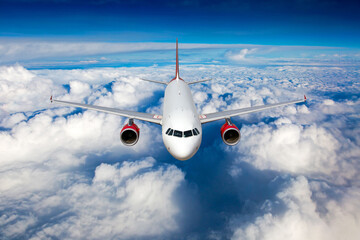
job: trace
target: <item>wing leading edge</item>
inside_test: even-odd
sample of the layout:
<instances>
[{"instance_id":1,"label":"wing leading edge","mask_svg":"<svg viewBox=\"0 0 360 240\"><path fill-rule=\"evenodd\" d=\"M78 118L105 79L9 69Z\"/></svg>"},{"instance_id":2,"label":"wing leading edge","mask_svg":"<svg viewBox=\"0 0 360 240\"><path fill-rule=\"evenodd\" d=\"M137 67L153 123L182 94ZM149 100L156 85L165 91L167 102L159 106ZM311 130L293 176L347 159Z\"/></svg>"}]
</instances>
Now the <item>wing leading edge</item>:
<instances>
[{"instance_id":1,"label":"wing leading edge","mask_svg":"<svg viewBox=\"0 0 360 240\"><path fill-rule=\"evenodd\" d=\"M282 106L289 105L297 103L305 102L307 99L305 95L304 94L304 99L285 102L266 105L257 106L253 107L239 109L233 110L229 110L225 111L199 115L200 121L202 123L206 123L218 120L232 117L245 114L256 112Z\"/></svg>"},{"instance_id":2,"label":"wing leading edge","mask_svg":"<svg viewBox=\"0 0 360 240\"><path fill-rule=\"evenodd\" d=\"M58 100L52 99L52 97L50 98L51 102L56 102L65 105L87 109L94 110L107 113L113 114L125 117L141 120L150 122L155 123L161 125L161 121L162 117L163 116L154 114L138 112L126 110L122 110L114 108L104 107L92 105L77 103Z\"/></svg>"}]
</instances>

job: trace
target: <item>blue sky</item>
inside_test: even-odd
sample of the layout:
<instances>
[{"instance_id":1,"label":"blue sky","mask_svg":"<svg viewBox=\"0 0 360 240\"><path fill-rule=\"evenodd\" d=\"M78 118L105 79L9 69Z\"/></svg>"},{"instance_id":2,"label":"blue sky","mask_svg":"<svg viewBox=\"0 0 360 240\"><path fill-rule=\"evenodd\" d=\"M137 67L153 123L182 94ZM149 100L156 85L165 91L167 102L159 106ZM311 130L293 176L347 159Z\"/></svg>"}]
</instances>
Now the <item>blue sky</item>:
<instances>
[{"instance_id":1,"label":"blue sky","mask_svg":"<svg viewBox=\"0 0 360 240\"><path fill-rule=\"evenodd\" d=\"M316 61L331 63L345 62L355 64L360 60L359 3L350 1L324 1L320 0L290 1L181 1L171 2L159 0L155 1L66 1L18 0L12 1L0 0L0 63L5 64L19 63L30 68L55 68L88 67L145 66L173 64L174 56L173 52L175 39L179 38L181 51L180 56L182 63L227 64L274 64L287 62L295 59L306 64Z\"/></svg>"},{"instance_id":2,"label":"blue sky","mask_svg":"<svg viewBox=\"0 0 360 240\"><path fill-rule=\"evenodd\" d=\"M275 1L207 1L203 0L191 1L127 1L110 0L106 1L63 1L21 0L8 1L0 0L0 37L26 37L49 38L80 39L86 41L94 40L122 42L137 42L141 41L172 42L177 36L183 43L230 43L280 45L298 45L360 47L360 31L358 27L360 22L358 1L341 1L337 0L329 1L320 0L290 1L279 0Z\"/></svg>"}]
</instances>

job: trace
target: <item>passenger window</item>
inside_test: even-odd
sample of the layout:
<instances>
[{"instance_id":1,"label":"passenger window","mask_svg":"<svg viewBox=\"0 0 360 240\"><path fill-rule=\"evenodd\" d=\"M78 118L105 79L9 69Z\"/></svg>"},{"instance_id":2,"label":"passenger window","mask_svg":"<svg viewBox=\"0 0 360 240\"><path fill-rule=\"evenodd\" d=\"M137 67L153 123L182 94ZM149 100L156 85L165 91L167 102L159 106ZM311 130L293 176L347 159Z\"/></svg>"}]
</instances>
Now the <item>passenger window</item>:
<instances>
[{"instance_id":1,"label":"passenger window","mask_svg":"<svg viewBox=\"0 0 360 240\"><path fill-rule=\"evenodd\" d=\"M199 134L200 134L199 130L196 128L195 127L195 131Z\"/></svg>"},{"instance_id":2,"label":"passenger window","mask_svg":"<svg viewBox=\"0 0 360 240\"><path fill-rule=\"evenodd\" d=\"M195 130L194 128L192 131L194 136L198 135L196 131Z\"/></svg>"},{"instance_id":3,"label":"passenger window","mask_svg":"<svg viewBox=\"0 0 360 240\"><path fill-rule=\"evenodd\" d=\"M171 128L168 128L167 132L166 130L166 134L168 134L170 132Z\"/></svg>"},{"instance_id":4,"label":"passenger window","mask_svg":"<svg viewBox=\"0 0 360 240\"><path fill-rule=\"evenodd\" d=\"M191 137L192 135L192 131L190 130L186 131L184 131L184 137Z\"/></svg>"},{"instance_id":5,"label":"passenger window","mask_svg":"<svg viewBox=\"0 0 360 240\"><path fill-rule=\"evenodd\" d=\"M179 137L181 138L183 133L181 131L175 130L174 131L174 136Z\"/></svg>"},{"instance_id":6,"label":"passenger window","mask_svg":"<svg viewBox=\"0 0 360 240\"><path fill-rule=\"evenodd\" d=\"M170 132L167 134L171 136L173 135L173 129L170 129Z\"/></svg>"}]
</instances>

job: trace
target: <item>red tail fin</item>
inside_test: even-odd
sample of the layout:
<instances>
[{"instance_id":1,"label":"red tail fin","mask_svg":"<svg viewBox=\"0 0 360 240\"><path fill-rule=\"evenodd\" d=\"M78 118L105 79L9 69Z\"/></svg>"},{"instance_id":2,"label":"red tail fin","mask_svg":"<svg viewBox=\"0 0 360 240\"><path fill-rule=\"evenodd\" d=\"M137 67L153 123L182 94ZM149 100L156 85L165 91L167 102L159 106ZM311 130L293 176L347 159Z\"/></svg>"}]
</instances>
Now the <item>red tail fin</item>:
<instances>
[{"instance_id":1,"label":"red tail fin","mask_svg":"<svg viewBox=\"0 0 360 240\"><path fill-rule=\"evenodd\" d=\"M176 39L176 69L175 76L172 80L178 79L176 78L183 80L180 78L179 71L179 64L178 49L178 39Z\"/></svg>"},{"instance_id":2,"label":"red tail fin","mask_svg":"<svg viewBox=\"0 0 360 240\"><path fill-rule=\"evenodd\" d=\"M175 78L180 78L179 73L179 65L178 50L178 37L176 40L176 71Z\"/></svg>"}]
</instances>

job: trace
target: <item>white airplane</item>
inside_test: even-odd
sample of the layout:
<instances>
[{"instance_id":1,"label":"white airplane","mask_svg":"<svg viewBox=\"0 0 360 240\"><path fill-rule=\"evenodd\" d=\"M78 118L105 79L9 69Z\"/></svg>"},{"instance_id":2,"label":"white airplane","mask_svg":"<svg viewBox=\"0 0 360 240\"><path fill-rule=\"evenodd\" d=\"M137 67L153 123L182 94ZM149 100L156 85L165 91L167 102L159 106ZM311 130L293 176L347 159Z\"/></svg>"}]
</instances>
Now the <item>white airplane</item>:
<instances>
[{"instance_id":1,"label":"white airplane","mask_svg":"<svg viewBox=\"0 0 360 240\"><path fill-rule=\"evenodd\" d=\"M142 80L166 85L164 100L163 115L138 112L78 103L56 100L51 97L50 101L75 107L94 110L118 115L129 118L128 124L123 127L120 133L120 138L123 144L129 146L135 145L138 141L140 134L140 129L134 122L135 119L151 122L162 126L162 136L165 147L173 157L179 160L189 160L198 150L202 140L202 124L222 119L226 121L221 128L221 136L225 144L230 145L236 145L240 140L240 132L236 125L231 122L230 118L236 116L260 111L286 105L304 102L306 101L306 95L303 99L273 104L224 111L205 114L199 114L195 106L189 85L210 80L209 79L190 82L186 82L179 76L178 40L176 40L176 67L175 76L169 83L154 80L140 79Z\"/></svg>"}]
</instances>

